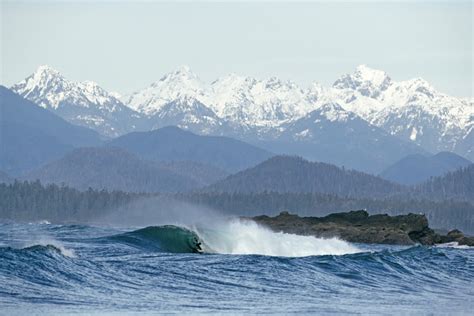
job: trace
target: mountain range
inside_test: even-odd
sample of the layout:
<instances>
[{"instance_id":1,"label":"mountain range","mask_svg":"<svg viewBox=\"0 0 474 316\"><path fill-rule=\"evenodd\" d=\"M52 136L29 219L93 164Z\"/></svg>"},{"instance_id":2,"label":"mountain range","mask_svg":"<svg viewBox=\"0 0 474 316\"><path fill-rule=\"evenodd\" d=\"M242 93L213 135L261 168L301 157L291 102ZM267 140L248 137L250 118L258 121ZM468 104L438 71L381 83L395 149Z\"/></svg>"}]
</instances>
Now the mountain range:
<instances>
[{"instance_id":1,"label":"mountain range","mask_svg":"<svg viewBox=\"0 0 474 316\"><path fill-rule=\"evenodd\" d=\"M204 82L186 66L179 67L143 89L124 96L107 92L96 84L88 81L80 83L69 81L57 71L47 66L42 66L33 74L11 88L20 95L52 111L72 123L93 128L105 137L116 137L132 131L146 131L170 125L174 125L198 134L234 137L257 145L271 151L299 155L309 159L334 163L374 173L378 173L410 153L427 155L441 151L451 151L474 160L474 106L473 99L456 98L439 92L427 82L420 78L397 82L392 80L385 72L360 65L352 73L341 76L331 87L325 87L315 82L305 89L293 82L272 78L263 80L232 74L220 78L209 84ZM346 157L365 157L358 161Z\"/></svg>"},{"instance_id":2,"label":"mountain range","mask_svg":"<svg viewBox=\"0 0 474 316\"><path fill-rule=\"evenodd\" d=\"M48 66L44 65L39 67L36 72L11 87L13 91L38 105L55 113L69 122L73 124L87 127L95 130L101 134L108 137L114 137L137 129L144 128L146 123L141 114L126 106L111 93L109 93L92 81L78 82L69 81L58 71Z\"/></svg>"}]
</instances>

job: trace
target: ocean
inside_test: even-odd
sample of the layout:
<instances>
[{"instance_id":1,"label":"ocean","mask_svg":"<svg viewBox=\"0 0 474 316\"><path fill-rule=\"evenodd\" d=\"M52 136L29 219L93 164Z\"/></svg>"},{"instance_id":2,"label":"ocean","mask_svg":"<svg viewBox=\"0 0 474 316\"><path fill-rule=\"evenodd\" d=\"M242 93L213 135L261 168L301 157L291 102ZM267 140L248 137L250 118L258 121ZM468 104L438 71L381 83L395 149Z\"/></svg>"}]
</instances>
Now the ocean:
<instances>
[{"instance_id":1,"label":"ocean","mask_svg":"<svg viewBox=\"0 0 474 316\"><path fill-rule=\"evenodd\" d=\"M272 232L253 223L234 219L214 226L184 226L172 225L141 227L119 227L76 225L53 225L46 222L0 224L0 315L35 315L39 314L114 315L170 313L183 314L345 314L438 314L442 315L471 314L474 309L474 249L453 244L437 246L403 246L352 244L336 239L323 239Z\"/></svg>"}]
</instances>

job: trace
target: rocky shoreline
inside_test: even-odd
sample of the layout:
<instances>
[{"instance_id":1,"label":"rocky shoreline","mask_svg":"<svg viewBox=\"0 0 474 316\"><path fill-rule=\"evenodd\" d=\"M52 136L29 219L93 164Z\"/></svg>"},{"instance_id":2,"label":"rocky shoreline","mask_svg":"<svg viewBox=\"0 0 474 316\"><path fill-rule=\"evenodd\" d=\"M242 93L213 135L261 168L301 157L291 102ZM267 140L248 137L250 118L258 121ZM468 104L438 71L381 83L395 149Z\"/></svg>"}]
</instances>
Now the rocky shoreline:
<instances>
[{"instance_id":1,"label":"rocky shoreline","mask_svg":"<svg viewBox=\"0 0 474 316\"><path fill-rule=\"evenodd\" d=\"M445 243L456 242L460 245L474 246L474 237L465 236L461 231L455 229L449 232L445 235L436 233L433 229L430 228L426 216L422 214L412 214L393 216L385 214L369 215L366 211L361 210L341 213L336 213L323 217L301 217L297 215L286 212L282 212L273 218L265 215L253 217L252 220L277 232L281 232L294 234L327 238L336 237L340 238L349 242L366 243L408 245L413 244L432 245Z\"/></svg>"}]
</instances>

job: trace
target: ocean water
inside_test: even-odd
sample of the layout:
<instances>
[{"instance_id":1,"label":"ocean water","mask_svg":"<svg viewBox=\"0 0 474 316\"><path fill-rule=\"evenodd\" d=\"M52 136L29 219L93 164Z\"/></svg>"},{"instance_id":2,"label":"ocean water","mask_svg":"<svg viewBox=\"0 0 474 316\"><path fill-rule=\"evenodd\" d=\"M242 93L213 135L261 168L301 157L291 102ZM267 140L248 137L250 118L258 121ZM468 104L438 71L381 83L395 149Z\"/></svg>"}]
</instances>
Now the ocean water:
<instances>
[{"instance_id":1,"label":"ocean water","mask_svg":"<svg viewBox=\"0 0 474 316\"><path fill-rule=\"evenodd\" d=\"M121 228L74 225L52 225L46 222L23 224L0 224L0 315L70 314L133 314L137 313L242 314L278 313L317 314L349 313L372 314L438 314L445 315L462 314L471 315L474 308L474 249L449 245L435 247L415 246L408 247L352 244L336 239L321 239L272 232L253 223L234 220L214 227L194 227L164 226Z\"/></svg>"}]
</instances>

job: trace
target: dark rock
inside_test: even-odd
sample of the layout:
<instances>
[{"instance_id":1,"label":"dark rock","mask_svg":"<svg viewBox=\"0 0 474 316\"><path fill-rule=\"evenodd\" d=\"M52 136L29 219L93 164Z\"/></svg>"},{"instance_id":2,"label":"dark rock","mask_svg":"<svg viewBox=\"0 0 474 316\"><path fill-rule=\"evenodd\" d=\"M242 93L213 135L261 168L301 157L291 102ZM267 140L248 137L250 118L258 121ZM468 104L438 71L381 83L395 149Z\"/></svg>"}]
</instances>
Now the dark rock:
<instances>
[{"instance_id":1,"label":"dark rock","mask_svg":"<svg viewBox=\"0 0 474 316\"><path fill-rule=\"evenodd\" d=\"M427 217L423 214L412 214L393 216L385 214L370 215L363 210L340 213L331 214L325 217L300 217L297 215L286 212L281 212L278 216L270 217L265 215L253 217L254 221L276 231L301 235L313 236L326 238L337 237L350 242L386 244L413 244L417 243L425 245L432 245L436 244L456 241L461 245L474 245L474 237L466 237L458 230L451 231L446 235L441 235L437 233L429 227Z\"/></svg>"},{"instance_id":2,"label":"dark rock","mask_svg":"<svg viewBox=\"0 0 474 316\"><path fill-rule=\"evenodd\" d=\"M458 239L464 237L463 233L460 231L456 229L449 231L447 235L447 237L453 238L454 239Z\"/></svg>"}]
</instances>

